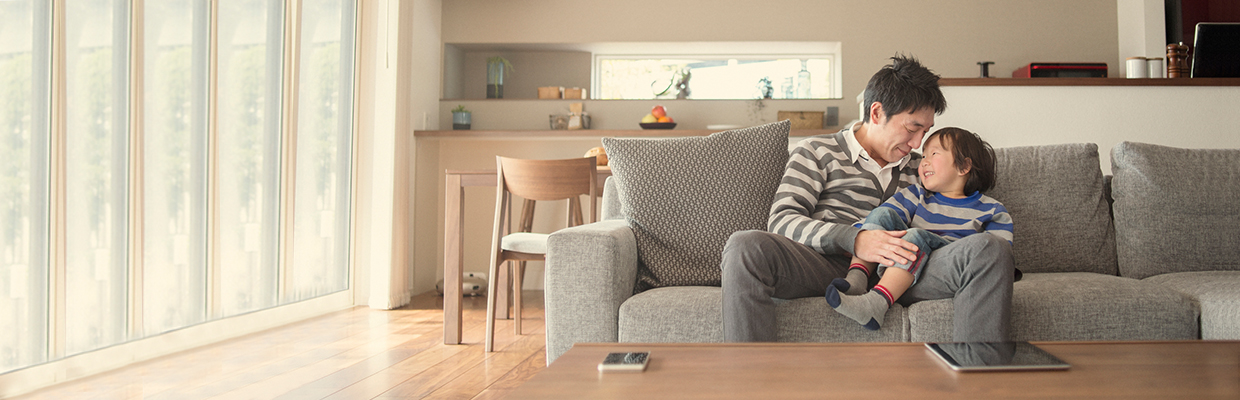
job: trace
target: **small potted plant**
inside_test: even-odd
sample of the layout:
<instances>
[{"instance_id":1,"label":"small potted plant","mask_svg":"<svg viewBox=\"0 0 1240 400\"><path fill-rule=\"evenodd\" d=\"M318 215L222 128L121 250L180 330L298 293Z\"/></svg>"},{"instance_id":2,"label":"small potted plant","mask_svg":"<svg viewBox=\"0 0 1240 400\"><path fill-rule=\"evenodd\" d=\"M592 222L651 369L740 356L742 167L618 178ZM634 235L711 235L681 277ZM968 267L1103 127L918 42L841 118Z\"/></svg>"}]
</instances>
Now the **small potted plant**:
<instances>
[{"instance_id":1,"label":"small potted plant","mask_svg":"<svg viewBox=\"0 0 1240 400\"><path fill-rule=\"evenodd\" d=\"M487 99L503 99L503 93L504 76L506 72L515 72L515 70L510 62L505 58L501 56L496 56L487 58Z\"/></svg>"},{"instance_id":2,"label":"small potted plant","mask_svg":"<svg viewBox=\"0 0 1240 400\"><path fill-rule=\"evenodd\" d=\"M471 112L465 109L464 105L457 105L459 106L452 110L453 118L453 130L467 130L471 129Z\"/></svg>"}]
</instances>

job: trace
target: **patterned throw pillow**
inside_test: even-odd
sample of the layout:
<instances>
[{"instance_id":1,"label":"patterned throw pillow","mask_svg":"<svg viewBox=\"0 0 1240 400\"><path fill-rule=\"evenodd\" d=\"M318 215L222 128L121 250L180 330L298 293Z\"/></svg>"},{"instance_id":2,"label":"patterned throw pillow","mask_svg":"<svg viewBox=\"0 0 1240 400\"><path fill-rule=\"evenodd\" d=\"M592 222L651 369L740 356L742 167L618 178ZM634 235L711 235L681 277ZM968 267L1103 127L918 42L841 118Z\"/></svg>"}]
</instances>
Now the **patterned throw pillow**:
<instances>
[{"instance_id":1,"label":"patterned throw pillow","mask_svg":"<svg viewBox=\"0 0 1240 400\"><path fill-rule=\"evenodd\" d=\"M603 142L617 184L623 214L634 231L638 248L639 266L635 292L666 286L719 286L721 253L728 237L735 231L765 228L770 206L787 162L790 121L785 121L743 129L720 132L708 136L665 139L628 139L604 138Z\"/></svg>"}]
</instances>

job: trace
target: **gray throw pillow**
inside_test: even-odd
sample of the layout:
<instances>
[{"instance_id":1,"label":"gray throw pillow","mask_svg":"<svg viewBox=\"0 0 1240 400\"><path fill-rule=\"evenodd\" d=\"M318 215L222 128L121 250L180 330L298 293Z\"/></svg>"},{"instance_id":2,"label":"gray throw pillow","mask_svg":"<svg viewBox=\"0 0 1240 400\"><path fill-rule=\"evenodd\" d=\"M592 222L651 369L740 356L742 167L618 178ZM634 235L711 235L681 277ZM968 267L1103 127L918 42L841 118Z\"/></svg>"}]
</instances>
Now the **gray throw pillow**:
<instances>
[{"instance_id":1,"label":"gray throw pillow","mask_svg":"<svg viewBox=\"0 0 1240 400\"><path fill-rule=\"evenodd\" d=\"M1013 253L1017 268L1024 272L1091 272L1116 275L1115 240L1096 144L1084 143L1002 148L996 149L996 186L987 194L1005 205L1012 217L1014 225Z\"/></svg>"},{"instance_id":2,"label":"gray throw pillow","mask_svg":"<svg viewBox=\"0 0 1240 400\"><path fill-rule=\"evenodd\" d=\"M782 177L788 157L789 121L785 121L743 129L715 133L708 136L664 139L628 139L604 138L603 142L617 185L623 214L634 231L638 249L639 267L635 292L665 286L719 286L721 281L720 265L721 253L728 237L736 231L765 228L772 200Z\"/></svg>"},{"instance_id":3,"label":"gray throw pillow","mask_svg":"<svg viewBox=\"0 0 1240 400\"><path fill-rule=\"evenodd\" d=\"M1164 273L1219 270L1240 270L1240 246L1234 245L1240 233L1240 160L1240 149L1185 149L1139 143L1121 142L1112 150L1114 213L1120 275L1139 279Z\"/></svg>"}]
</instances>

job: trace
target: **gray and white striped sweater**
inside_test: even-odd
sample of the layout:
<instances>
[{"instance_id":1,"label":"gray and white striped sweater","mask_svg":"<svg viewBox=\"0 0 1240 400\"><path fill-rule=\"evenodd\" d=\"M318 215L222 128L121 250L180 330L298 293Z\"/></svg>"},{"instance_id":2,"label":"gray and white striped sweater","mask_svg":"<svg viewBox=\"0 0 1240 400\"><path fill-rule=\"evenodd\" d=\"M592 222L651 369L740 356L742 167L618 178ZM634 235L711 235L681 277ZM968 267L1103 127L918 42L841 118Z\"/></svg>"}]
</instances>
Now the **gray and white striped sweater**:
<instances>
[{"instance_id":1,"label":"gray and white striped sweater","mask_svg":"<svg viewBox=\"0 0 1240 400\"><path fill-rule=\"evenodd\" d=\"M768 230L810 247L823 254L853 254L854 242L859 229L852 226L899 190L917 182L917 167L921 158L920 153L912 153L907 163L893 171L890 183L884 192L876 175L853 163L851 152L842 131L837 133L812 137L802 140L791 152L785 173L775 196L768 220Z\"/></svg>"}]
</instances>

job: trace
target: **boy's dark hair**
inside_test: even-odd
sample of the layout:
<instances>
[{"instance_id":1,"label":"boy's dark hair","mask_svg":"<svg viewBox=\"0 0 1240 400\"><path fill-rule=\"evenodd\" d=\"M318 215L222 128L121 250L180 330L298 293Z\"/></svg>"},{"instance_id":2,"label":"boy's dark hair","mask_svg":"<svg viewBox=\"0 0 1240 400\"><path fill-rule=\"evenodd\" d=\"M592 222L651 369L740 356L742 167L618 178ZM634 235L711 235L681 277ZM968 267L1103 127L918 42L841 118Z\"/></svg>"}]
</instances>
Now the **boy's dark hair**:
<instances>
[{"instance_id":1,"label":"boy's dark hair","mask_svg":"<svg viewBox=\"0 0 1240 400\"><path fill-rule=\"evenodd\" d=\"M938 85L939 76L922 65L914 58L897 54L891 58L892 62L873 75L865 88L862 122L869 122L871 108L874 102L878 102L882 105L886 118L905 112L920 110L927 107L932 108L936 114L940 114L946 110L946 100Z\"/></svg>"},{"instance_id":2,"label":"boy's dark hair","mask_svg":"<svg viewBox=\"0 0 1240 400\"><path fill-rule=\"evenodd\" d=\"M975 192L985 192L993 188L996 180L995 163L995 154L993 148L977 134L960 128L947 127L938 130L931 134L926 141L939 140L939 144L946 148L950 147L954 160L954 166L959 170L970 168L964 189L964 194L969 195Z\"/></svg>"}]
</instances>

